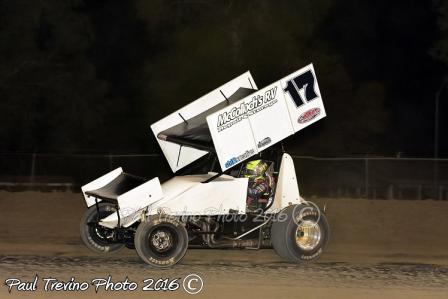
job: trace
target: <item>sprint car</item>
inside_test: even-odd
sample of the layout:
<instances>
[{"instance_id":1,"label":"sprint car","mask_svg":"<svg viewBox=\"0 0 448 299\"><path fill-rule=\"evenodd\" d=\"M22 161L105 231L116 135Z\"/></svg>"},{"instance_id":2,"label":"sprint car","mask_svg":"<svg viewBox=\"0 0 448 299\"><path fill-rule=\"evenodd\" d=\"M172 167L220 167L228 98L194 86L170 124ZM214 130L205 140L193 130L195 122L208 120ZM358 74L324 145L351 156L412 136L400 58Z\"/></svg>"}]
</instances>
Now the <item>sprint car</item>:
<instances>
[{"instance_id":1,"label":"sprint car","mask_svg":"<svg viewBox=\"0 0 448 299\"><path fill-rule=\"evenodd\" d=\"M322 254L329 241L329 225L325 215L316 205L306 201L300 196L293 158L283 150L283 140L326 116L313 65L311 64L259 90L249 71L153 124L151 128L171 169L176 175L162 184L157 177L148 179L127 173L120 167L82 186L82 192L87 208L80 222L80 233L85 245L93 251L102 253L118 251L124 247L135 249L141 260L154 267L169 267L179 262L184 256L188 248L239 248L248 249L273 248L278 255L290 262L304 262L314 260ZM269 179L269 187L251 206L247 204L248 187L249 181L242 173L246 162L260 158L268 164L266 175Z\"/></svg>"}]
</instances>

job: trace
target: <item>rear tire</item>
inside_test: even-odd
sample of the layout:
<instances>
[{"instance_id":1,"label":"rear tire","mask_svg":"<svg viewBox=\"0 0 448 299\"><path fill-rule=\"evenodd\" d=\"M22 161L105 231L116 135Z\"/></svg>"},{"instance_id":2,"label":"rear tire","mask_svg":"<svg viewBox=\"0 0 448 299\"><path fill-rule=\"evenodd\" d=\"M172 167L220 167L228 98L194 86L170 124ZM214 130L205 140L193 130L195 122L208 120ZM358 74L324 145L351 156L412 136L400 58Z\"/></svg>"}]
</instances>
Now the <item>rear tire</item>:
<instances>
[{"instance_id":1,"label":"rear tire","mask_svg":"<svg viewBox=\"0 0 448 299\"><path fill-rule=\"evenodd\" d=\"M135 234L134 243L138 256L146 263L154 267L161 268L173 266L183 258L187 249L189 240L187 231L184 225L176 219L168 217L156 215L149 218L147 222L140 223Z\"/></svg>"},{"instance_id":2,"label":"rear tire","mask_svg":"<svg viewBox=\"0 0 448 299\"><path fill-rule=\"evenodd\" d=\"M271 239L273 247L277 254L288 261L297 262L306 262L314 260L320 257L329 242L330 232L329 226L326 217L318 208L312 205L301 204L289 206L280 212L273 223L271 230Z\"/></svg>"},{"instance_id":3,"label":"rear tire","mask_svg":"<svg viewBox=\"0 0 448 299\"><path fill-rule=\"evenodd\" d=\"M80 224L80 235L82 240L87 247L91 250L98 253L104 253L117 251L121 249L125 246L124 244L111 242L107 237L114 233L113 230L100 226L97 222L97 209L95 204L87 209L82 218ZM99 218L101 219L117 211L114 205L110 203L101 202L97 204L100 213Z\"/></svg>"}]
</instances>

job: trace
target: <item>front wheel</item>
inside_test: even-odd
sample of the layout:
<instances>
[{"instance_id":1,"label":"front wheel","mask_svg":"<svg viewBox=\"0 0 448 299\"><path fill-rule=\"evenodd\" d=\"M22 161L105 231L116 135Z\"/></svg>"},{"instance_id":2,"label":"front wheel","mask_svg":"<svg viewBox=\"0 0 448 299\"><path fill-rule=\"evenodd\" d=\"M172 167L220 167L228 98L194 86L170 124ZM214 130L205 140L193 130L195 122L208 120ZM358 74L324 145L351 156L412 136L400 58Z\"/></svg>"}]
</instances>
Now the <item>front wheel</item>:
<instances>
[{"instance_id":1,"label":"front wheel","mask_svg":"<svg viewBox=\"0 0 448 299\"><path fill-rule=\"evenodd\" d=\"M135 246L138 256L146 263L154 267L160 268L173 266L183 258L187 250L189 237L185 226L178 220L168 217L157 215L151 217L145 222L140 223L135 234L134 241Z\"/></svg>"},{"instance_id":2,"label":"front wheel","mask_svg":"<svg viewBox=\"0 0 448 299\"><path fill-rule=\"evenodd\" d=\"M98 220L104 218L117 211L114 205L110 203L100 202L97 209L96 205L89 207L82 217L80 224L80 232L81 238L86 246L93 251L98 253L102 253L118 251L124 247L124 244L114 242L114 230L99 225Z\"/></svg>"},{"instance_id":3,"label":"front wheel","mask_svg":"<svg viewBox=\"0 0 448 299\"><path fill-rule=\"evenodd\" d=\"M303 262L315 260L322 254L328 243L330 235L329 226L325 215L315 206L311 204L301 204L287 207L278 214L271 228L271 239L273 247L278 255L289 261L298 262Z\"/></svg>"}]
</instances>

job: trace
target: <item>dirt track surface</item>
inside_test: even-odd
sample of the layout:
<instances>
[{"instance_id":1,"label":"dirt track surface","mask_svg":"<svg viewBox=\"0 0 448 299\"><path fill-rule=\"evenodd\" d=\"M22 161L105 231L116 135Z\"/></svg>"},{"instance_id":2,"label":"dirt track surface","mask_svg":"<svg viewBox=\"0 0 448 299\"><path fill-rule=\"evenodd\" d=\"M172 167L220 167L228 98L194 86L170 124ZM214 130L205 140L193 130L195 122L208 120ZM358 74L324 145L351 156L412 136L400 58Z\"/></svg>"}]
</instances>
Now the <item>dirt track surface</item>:
<instances>
[{"instance_id":1,"label":"dirt track surface","mask_svg":"<svg viewBox=\"0 0 448 299\"><path fill-rule=\"evenodd\" d=\"M325 259L316 263L304 265L291 265L276 258L273 250L262 250L248 255L240 251L232 251L218 252L210 250L192 250L182 263L174 268L163 270L154 270L141 263L136 256L124 254L105 257L82 256L74 257L64 256L58 257L36 256L5 256L0 259L0 271L4 277L21 277L31 280L36 272L41 277L55 277L66 282L73 276L79 281L90 281L95 278L107 278L110 273L114 282L123 281L126 277L139 284L139 290L144 286L143 280L149 278L183 278L192 272L199 275L204 279L204 288L196 297L201 298L241 298L321 298L448 298L448 266L423 264L389 263L365 263L361 264L329 261ZM110 297L156 297L161 295L174 298L190 296L181 288L174 292L116 292L106 291L101 287L96 295L92 287L88 292L64 293L64 298L95 297L103 298ZM12 295L7 293L5 288L0 294L1 298L21 297L36 298L61 296L60 292L40 292L19 294L13 290ZM42 282L39 287L44 287Z\"/></svg>"},{"instance_id":2,"label":"dirt track surface","mask_svg":"<svg viewBox=\"0 0 448 299\"><path fill-rule=\"evenodd\" d=\"M448 298L448 202L340 200L327 200L328 216L332 231L330 245L320 260L314 263L302 265L289 264L280 259L273 250L189 250L182 263L173 268L164 270L154 270L143 264L131 249L105 256L91 253L81 244L78 234L78 221L85 207L79 194L65 193L40 193L30 192L14 193L0 192L0 280L15 277L30 281L36 273L40 279L51 276L67 282L73 275L77 281L90 281L95 278L106 278L111 275L113 281L121 281L127 278L138 283L141 290L143 278L182 278L191 273L199 274L204 280L204 288L197 296L189 295L181 288L174 292L108 292L100 290L97 294L92 288L85 292L42 292L42 283L38 284L38 292L19 293L13 290L10 295L4 285L0 290L0 298L81 298L132 297L136 298L155 297L177 298L181 297L198 298L404 298ZM321 206L325 200L315 200Z\"/></svg>"}]
</instances>

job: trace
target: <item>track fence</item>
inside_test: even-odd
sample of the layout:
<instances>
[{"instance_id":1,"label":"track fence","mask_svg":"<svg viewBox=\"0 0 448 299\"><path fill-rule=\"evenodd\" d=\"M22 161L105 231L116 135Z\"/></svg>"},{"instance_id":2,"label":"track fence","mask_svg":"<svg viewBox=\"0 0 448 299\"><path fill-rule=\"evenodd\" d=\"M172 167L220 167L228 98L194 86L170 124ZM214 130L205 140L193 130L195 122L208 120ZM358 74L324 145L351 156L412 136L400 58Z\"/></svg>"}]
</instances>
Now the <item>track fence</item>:
<instances>
[{"instance_id":1,"label":"track fence","mask_svg":"<svg viewBox=\"0 0 448 299\"><path fill-rule=\"evenodd\" d=\"M302 156L293 156L300 188L301 194L307 197L390 199L425 199L448 200L448 159L368 157L354 158L329 158ZM78 190L80 186L121 165L125 171L137 175L150 178L157 176L163 181L173 176L164 158L158 154L118 155L36 154L7 153L0 155L0 189L14 191L26 189L39 189L43 190L66 189Z\"/></svg>"}]
</instances>

